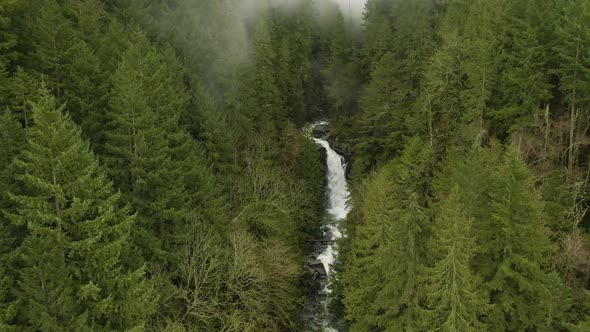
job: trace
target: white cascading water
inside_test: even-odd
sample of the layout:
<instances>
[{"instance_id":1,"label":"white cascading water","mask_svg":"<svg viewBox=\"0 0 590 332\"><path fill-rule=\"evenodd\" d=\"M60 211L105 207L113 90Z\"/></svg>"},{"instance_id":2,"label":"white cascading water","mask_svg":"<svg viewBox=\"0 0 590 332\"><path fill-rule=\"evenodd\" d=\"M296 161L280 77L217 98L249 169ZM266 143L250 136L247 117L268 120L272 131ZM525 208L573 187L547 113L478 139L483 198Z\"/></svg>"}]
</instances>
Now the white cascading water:
<instances>
[{"instance_id":1,"label":"white cascading water","mask_svg":"<svg viewBox=\"0 0 590 332\"><path fill-rule=\"evenodd\" d=\"M345 169L346 166L344 158L332 149L326 140L315 138L315 142L326 150L327 154L327 185L328 205L326 211L333 222L327 225L332 235L331 240L336 240L340 238L341 234L338 228L339 221L345 219L349 211L349 207L347 203L350 194L347 188ZM330 273L330 266L335 260L337 253L335 244L327 246L326 250L317 257L324 265L328 274Z\"/></svg>"},{"instance_id":2,"label":"white cascading water","mask_svg":"<svg viewBox=\"0 0 590 332\"><path fill-rule=\"evenodd\" d=\"M329 229L325 233L327 240L334 241L341 238L342 234L338 227L341 221L346 218L350 208L347 203L350 195L347 187L346 174L346 166L345 159L331 148L329 143L325 139L314 138L315 142L326 150L327 154L327 158L326 162L327 166L327 195L328 199L327 204L326 211L328 223L325 226ZM329 242L325 249L316 258L321 261L329 278L331 267L338 255L336 242ZM325 332L338 331L329 326L331 321L326 320L323 325ZM330 292L328 280L323 290L326 294ZM327 299L323 299L322 308L327 311Z\"/></svg>"}]
</instances>

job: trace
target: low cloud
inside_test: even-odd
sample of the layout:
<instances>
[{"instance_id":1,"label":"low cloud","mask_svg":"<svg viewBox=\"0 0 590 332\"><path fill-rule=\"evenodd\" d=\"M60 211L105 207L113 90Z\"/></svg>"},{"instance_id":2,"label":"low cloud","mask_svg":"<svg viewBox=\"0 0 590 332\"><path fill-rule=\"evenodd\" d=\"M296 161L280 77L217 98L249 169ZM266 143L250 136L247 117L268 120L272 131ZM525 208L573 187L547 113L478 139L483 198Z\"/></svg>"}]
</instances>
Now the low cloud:
<instances>
[{"instance_id":1,"label":"low cloud","mask_svg":"<svg viewBox=\"0 0 590 332\"><path fill-rule=\"evenodd\" d=\"M351 14L353 18L359 20L359 22L362 17L362 13L363 13L366 0L333 0L336 1L341 9L345 16L350 16Z\"/></svg>"}]
</instances>

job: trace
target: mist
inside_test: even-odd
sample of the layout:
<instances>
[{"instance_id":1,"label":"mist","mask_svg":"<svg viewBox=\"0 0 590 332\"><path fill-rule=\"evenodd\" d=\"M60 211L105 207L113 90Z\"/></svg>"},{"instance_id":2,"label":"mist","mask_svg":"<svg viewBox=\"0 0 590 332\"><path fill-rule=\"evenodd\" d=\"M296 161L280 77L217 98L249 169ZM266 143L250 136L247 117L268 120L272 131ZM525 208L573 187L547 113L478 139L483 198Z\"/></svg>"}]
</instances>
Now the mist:
<instances>
[{"instance_id":1,"label":"mist","mask_svg":"<svg viewBox=\"0 0 590 332\"><path fill-rule=\"evenodd\" d=\"M366 0L333 0L337 2L342 11L345 16L349 16L351 15L353 19L359 21L361 20Z\"/></svg>"},{"instance_id":2,"label":"mist","mask_svg":"<svg viewBox=\"0 0 590 332\"><path fill-rule=\"evenodd\" d=\"M279 7L288 10L295 7L301 3L301 0L227 0L229 3L233 3L237 10L234 13L236 19L234 27L230 29L229 41L231 45L227 48L238 45L236 52L244 55L244 50L249 49L250 40L245 26L250 22L254 21L265 11L272 7ZM323 8L327 6L327 8L337 5L342 13L346 17L352 17L356 24L360 24L362 17L366 0L313 0L314 6L316 10L316 19L321 22Z\"/></svg>"},{"instance_id":3,"label":"mist","mask_svg":"<svg viewBox=\"0 0 590 332\"><path fill-rule=\"evenodd\" d=\"M236 2L241 10L240 11L243 16L250 17L272 6L280 6L286 8L294 7L300 2L297 0L242 0ZM314 0L315 5L320 7L326 3L332 2L338 4L339 7L344 16L352 16L353 19L360 21L363 13L365 4L367 0Z\"/></svg>"}]
</instances>

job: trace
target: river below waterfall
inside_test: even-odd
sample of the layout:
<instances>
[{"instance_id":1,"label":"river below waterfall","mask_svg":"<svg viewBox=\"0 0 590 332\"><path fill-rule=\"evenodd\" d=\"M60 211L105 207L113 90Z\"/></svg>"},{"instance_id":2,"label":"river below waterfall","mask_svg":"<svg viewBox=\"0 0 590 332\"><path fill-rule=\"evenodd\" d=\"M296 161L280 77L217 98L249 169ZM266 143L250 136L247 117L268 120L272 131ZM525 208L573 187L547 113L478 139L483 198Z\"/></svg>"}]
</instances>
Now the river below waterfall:
<instances>
[{"instance_id":1,"label":"river below waterfall","mask_svg":"<svg viewBox=\"0 0 590 332\"><path fill-rule=\"evenodd\" d=\"M341 237L340 222L347 217L350 208L347 203L350 195L347 187L346 174L346 162L344 158L331 148L327 140L323 138L314 138L315 142L326 150L326 208L321 230L322 238L315 243L313 252L308 256L306 267L310 272L313 281L317 283L317 290L307 299L302 316L304 323L305 331L321 331L330 332L339 331L335 328L336 318L329 311L328 304L330 291L330 277L332 266L337 259L338 251L336 240Z\"/></svg>"}]
</instances>

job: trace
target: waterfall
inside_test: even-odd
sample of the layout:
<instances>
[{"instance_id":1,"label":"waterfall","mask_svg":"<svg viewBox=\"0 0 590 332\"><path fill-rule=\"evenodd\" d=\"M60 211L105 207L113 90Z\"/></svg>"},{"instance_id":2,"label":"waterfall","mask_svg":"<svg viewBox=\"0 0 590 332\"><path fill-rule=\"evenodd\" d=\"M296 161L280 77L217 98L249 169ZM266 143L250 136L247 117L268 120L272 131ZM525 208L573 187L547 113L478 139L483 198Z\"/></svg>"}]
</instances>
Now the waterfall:
<instances>
[{"instance_id":1,"label":"waterfall","mask_svg":"<svg viewBox=\"0 0 590 332\"><path fill-rule=\"evenodd\" d=\"M312 279L318 281L319 291L309 300L310 304L306 305L303 316L306 326L306 331L338 332L335 328L338 323L333 314L329 313L328 305L330 290L330 277L332 266L338 257L338 249L336 241L343 236L339 228L340 222L347 217L350 209L347 203L350 195L347 187L346 176L346 162L344 158L331 148L327 140L322 138L314 138L315 143L326 150L326 178L327 182L326 195L326 205L322 230L322 241L316 244L314 252L309 257L308 268L310 263L315 268L323 266L324 274L317 279L316 273ZM327 126L327 122L319 122L311 126Z\"/></svg>"},{"instance_id":2,"label":"waterfall","mask_svg":"<svg viewBox=\"0 0 590 332\"><path fill-rule=\"evenodd\" d=\"M328 240L336 240L341 237L341 233L338 228L339 222L347 217L349 210L347 203L350 194L347 188L346 175L346 164L344 158L332 149L326 140L315 138L315 142L326 150L327 154L327 158L326 162L327 166L327 195L328 199L326 211L328 220L332 221L327 224L330 237ZM329 276L330 270L330 265L334 262L337 255L337 245L334 243L328 245L324 251L316 258L324 264L326 270Z\"/></svg>"}]
</instances>

